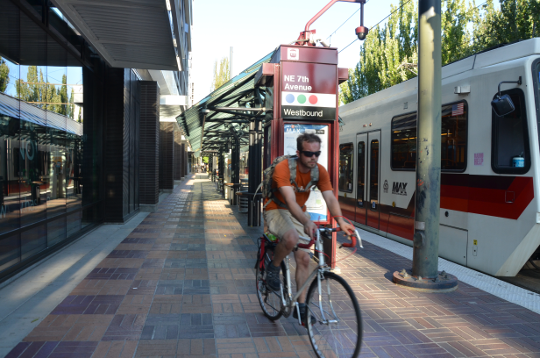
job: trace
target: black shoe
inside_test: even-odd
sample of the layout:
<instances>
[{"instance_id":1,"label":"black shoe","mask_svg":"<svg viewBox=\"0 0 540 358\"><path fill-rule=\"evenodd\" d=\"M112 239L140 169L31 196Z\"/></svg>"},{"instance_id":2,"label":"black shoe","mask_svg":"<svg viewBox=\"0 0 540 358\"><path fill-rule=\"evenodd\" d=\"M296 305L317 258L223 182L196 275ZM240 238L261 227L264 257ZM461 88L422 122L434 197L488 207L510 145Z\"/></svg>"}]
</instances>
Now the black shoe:
<instances>
[{"instance_id":1,"label":"black shoe","mask_svg":"<svg viewBox=\"0 0 540 358\"><path fill-rule=\"evenodd\" d=\"M275 267L272 262L267 266L266 271L267 271L266 276L266 285L270 290L275 291L280 291L281 282L279 277L280 271L280 267Z\"/></svg>"},{"instance_id":2,"label":"black shoe","mask_svg":"<svg viewBox=\"0 0 540 358\"><path fill-rule=\"evenodd\" d=\"M306 304L304 303L298 303L299 308L301 316L302 325L306 327L307 327L307 316L308 308ZM297 309L295 308L294 307L293 314L293 318L298 319ZM312 324L316 323L316 319L312 314L311 316L311 322Z\"/></svg>"}]
</instances>

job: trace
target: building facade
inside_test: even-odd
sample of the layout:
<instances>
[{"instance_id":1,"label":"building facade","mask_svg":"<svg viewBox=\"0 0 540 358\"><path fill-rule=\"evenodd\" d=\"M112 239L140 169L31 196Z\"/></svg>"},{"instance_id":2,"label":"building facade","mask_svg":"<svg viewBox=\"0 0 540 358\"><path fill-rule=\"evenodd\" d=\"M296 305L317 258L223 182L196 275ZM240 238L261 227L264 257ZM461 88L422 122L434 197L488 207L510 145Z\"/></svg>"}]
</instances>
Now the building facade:
<instances>
[{"instance_id":1,"label":"building facade","mask_svg":"<svg viewBox=\"0 0 540 358\"><path fill-rule=\"evenodd\" d=\"M173 119L186 109L189 86L189 53L191 49L191 0L170 0L141 2L127 1L112 5L101 2L30 0L0 0L0 282L104 222L123 223L141 210L153 211L158 201L160 192L172 190L175 182L186 175L188 144ZM165 164L171 168L160 167L161 157L169 159Z\"/></svg>"}]
</instances>

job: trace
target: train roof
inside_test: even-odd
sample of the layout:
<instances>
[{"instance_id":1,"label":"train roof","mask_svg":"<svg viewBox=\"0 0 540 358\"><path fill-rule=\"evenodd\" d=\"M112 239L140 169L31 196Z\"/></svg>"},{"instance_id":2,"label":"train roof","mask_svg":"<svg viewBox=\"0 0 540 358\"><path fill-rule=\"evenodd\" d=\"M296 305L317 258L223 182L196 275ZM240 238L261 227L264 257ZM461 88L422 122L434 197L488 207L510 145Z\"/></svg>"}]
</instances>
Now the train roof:
<instances>
[{"instance_id":1,"label":"train roof","mask_svg":"<svg viewBox=\"0 0 540 358\"><path fill-rule=\"evenodd\" d=\"M540 55L540 38L535 38L501 46L475 54L442 67L442 79L475 69L483 68L510 61L534 55ZM339 107L340 116L346 116L363 108L369 104L370 107L380 102L384 101L388 102L394 99L400 98L411 91L416 91L417 85L417 77L414 78L371 95L345 105ZM367 100L364 103L363 99Z\"/></svg>"}]
</instances>

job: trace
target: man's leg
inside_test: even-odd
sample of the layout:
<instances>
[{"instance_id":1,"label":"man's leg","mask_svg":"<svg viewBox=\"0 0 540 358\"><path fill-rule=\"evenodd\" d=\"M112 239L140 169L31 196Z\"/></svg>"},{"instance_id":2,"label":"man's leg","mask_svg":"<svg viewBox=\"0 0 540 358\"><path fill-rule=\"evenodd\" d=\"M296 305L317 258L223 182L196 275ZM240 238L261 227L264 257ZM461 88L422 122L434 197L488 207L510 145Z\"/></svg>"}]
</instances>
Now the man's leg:
<instances>
[{"instance_id":1,"label":"man's leg","mask_svg":"<svg viewBox=\"0 0 540 358\"><path fill-rule=\"evenodd\" d=\"M296 281L297 289L301 288L309 276L309 271L310 255L305 251L299 249L295 252L296 268L296 273L295 277ZM303 290L298 299L297 298L298 303L305 303L307 293L307 289Z\"/></svg>"},{"instance_id":2,"label":"man's leg","mask_svg":"<svg viewBox=\"0 0 540 358\"><path fill-rule=\"evenodd\" d=\"M276 267L280 267L281 263L286 256L292 251L298 242L299 236L296 229L291 229L285 233L276 247L274 253L273 265Z\"/></svg>"}]
</instances>

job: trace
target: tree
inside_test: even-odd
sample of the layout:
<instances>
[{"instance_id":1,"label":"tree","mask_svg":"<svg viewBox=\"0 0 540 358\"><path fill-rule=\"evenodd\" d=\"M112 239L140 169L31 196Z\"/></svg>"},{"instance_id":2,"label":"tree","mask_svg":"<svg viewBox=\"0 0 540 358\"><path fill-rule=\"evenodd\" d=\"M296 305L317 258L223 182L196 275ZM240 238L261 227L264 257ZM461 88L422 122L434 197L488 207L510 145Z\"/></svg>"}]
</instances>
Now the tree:
<instances>
[{"instance_id":1,"label":"tree","mask_svg":"<svg viewBox=\"0 0 540 358\"><path fill-rule=\"evenodd\" d=\"M501 0L499 10L495 9L493 0L488 0L481 8L482 12L476 19L474 23L474 29L473 48L476 53L502 44L510 43L538 36L538 27L540 24L540 2L537 0Z\"/></svg>"},{"instance_id":2,"label":"tree","mask_svg":"<svg viewBox=\"0 0 540 358\"><path fill-rule=\"evenodd\" d=\"M441 36L442 62L443 66L449 63L453 62L470 55L474 52L471 42L473 34L468 31L468 25L472 23L474 19L478 14L476 6L472 3L466 4L464 0L445 0L444 3L446 9L441 16L441 24L442 32Z\"/></svg>"},{"instance_id":3,"label":"tree","mask_svg":"<svg viewBox=\"0 0 540 358\"><path fill-rule=\"evenodd\" d=\"M62 80L62 85L57 89L56 93L58 98L58 102L55 103L63 103L58 105L58 107L57 112L66 116L69 116L69 107L67 104L63 104L69 102L68 98L67 85L67 76L63 73Z\"/></svg>"},{"instance_id":4,"label":"tree","mask_svg":"<svg viewBox=\"0 0 540 358\"><path fill-rule=\"evenodd\" d=\"M42 69L35 66L29 66L27 73L27 81L20 79L15 82L17 95L20 100L28 102L39 108L64 115L72 118L74 109L73 96L73 89L71 98L68 99L67 86L67 77L64 73L62 77L62 83L57 89L55 85L45 81Z\"/></svg>"},{"instance_id":5,"label":"tree","mask_svg":"<svg viewBox=\"0 0 540 358\"><path fill-rule=\"evenodd\" d=\"M67 116L72 119L74 119L75 114L74 111L75 110L74 105L74 101L75 95L73 87L71 90L71 95L69 101L68 112Z\"/></svg>"},{"instance_id":6,"label":"tree","mask_svg":"<svg viewBox=\"0 0 540 358\"><path fill-rule=\"evenodd\" d=\"M493 0L489 0L479 8L475 5L474 0L442 0L441 30L442 64L444 65L461 59L474 53L482 51L498 45L530 38L538 34L537 28L540 24L540 0L500 0L500 10L495 9ZM355 69L349 71L349 80L341 85L340 98L343 103L348 103L417 76L414 69L417 63L418 16L414 1L399 0L399 7L391 6L391 15L387 23L383 28L377 27L370 31L360 51L360 60Z\"/></svg>"},{"instance_id":7,"label":"tree","mask_svg":"<svg viewBox=\"0 0 540 358\"><path fill-rule=\"evenodd\" d=\"M18 79L15 84L17 96L19 99L28 102L40 102L40 92L37 85L39 81L38 74L36 66L29 66L27 72L27 81L21 80L23 79Z\"/></svg>"},{"instance_id":8,"label":"tree","mask_svg":"<svg viewBox=\"0 0 540 358\"><path fill-rule=\"evenodd\" d=\"M10 80L9 75L9 68L6 63L4 59L0 56L0 92L5 92Z\"/></svg>"},{"instance_id":9,"label":"tree","mask_svg":"<svg viewBox=\"0 0 540 358\"><path fill-rule=\"evenodd\" d=\"M344 104L374 93L414 77L416 73L410 69L412 63L413 67L417 62L417 10L413 1L400 0L399 7L391 6L392 13L386 25L382 28L378 26L372 29L368 35L360 51L360 60L355 69L349 71L349 80L341 85L340 99Z\"/></svg>"},{"instance_id":10,"label":"tree","mask_svg":"<svg viewBox=\"0 0 540 358\"><path fill-rule=\"evenodd\" d=\"M230 80L229 60L226 56L219 61L215 61L214 69L214 73L211 91L215 90Z\"/></svg>"}]
</instances>

